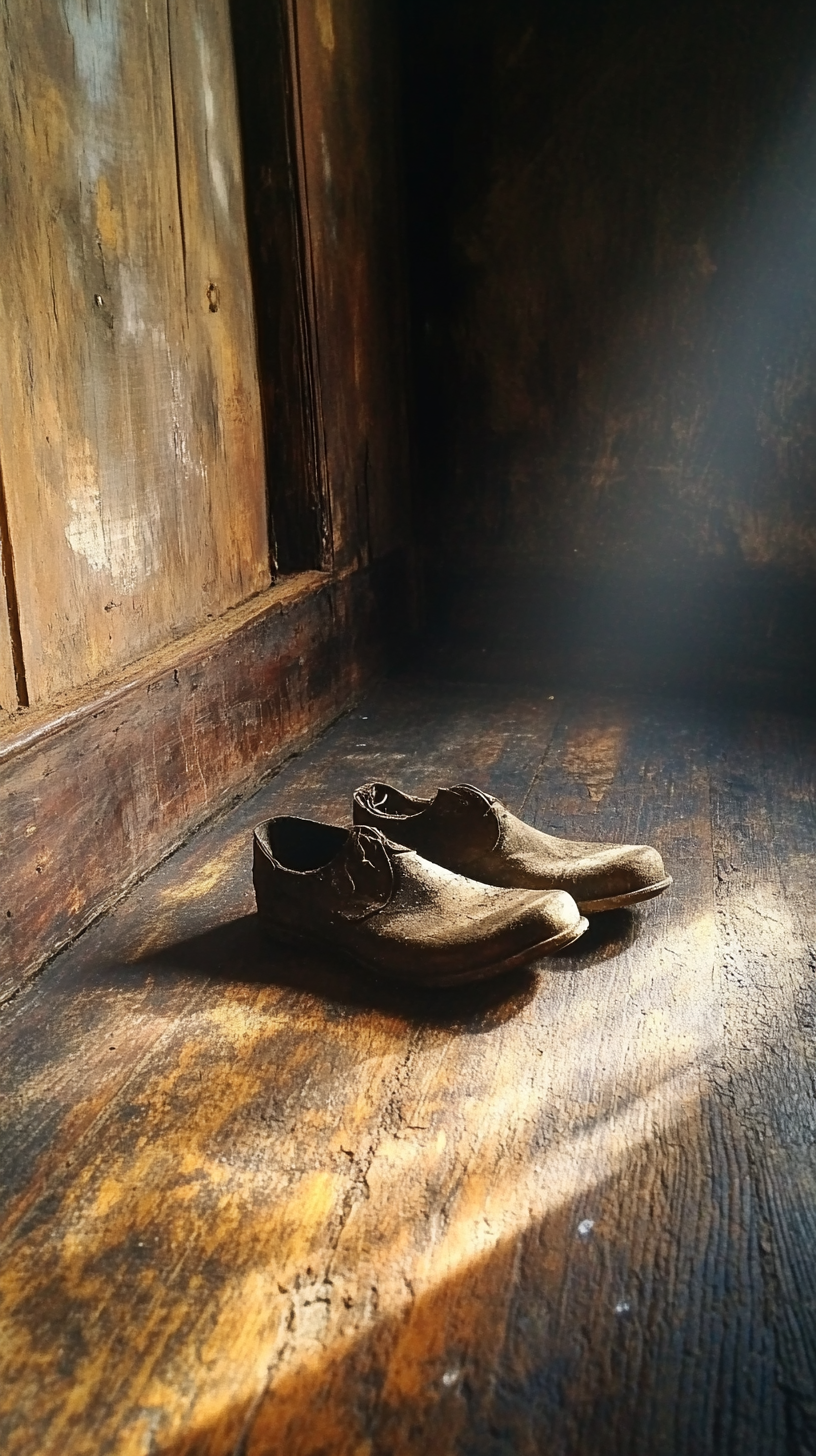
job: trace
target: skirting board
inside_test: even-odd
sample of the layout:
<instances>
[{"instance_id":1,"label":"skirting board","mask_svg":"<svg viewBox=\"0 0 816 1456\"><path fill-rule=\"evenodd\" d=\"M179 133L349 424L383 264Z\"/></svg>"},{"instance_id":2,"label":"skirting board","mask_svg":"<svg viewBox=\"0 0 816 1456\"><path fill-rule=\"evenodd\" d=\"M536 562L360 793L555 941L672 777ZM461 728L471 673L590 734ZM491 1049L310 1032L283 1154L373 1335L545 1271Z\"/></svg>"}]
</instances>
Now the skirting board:
<instances>
[{"instance_id":1,"label":"skirting board","mask_svg":"<svg viewBox=\"0 0 816 1456\"><path fill-rule=\"evenodd\" d=\"M335 718L382 663L384 626L369 572L333 577L310 571L284 581L191 636L170 645L97 691L93 700L68 704L49 718L20 717L0 743L0 1001L7 999L46 959L75 936L188 835Z\"/></svg>"}]
</instances>

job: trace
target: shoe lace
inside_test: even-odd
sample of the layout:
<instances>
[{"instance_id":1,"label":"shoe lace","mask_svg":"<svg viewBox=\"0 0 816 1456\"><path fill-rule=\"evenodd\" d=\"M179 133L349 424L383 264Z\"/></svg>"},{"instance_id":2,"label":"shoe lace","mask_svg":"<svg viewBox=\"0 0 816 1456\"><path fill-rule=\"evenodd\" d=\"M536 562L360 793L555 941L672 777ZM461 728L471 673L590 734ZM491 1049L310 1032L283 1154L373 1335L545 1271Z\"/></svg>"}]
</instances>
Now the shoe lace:
<instances>
[{"instance_id":1,"label":"shoe lace","mask_svg":"<svg viewBox=\"0 0 816 1456\"><path fill-rule=\"evenodd\" d=\"M343 871L350 884L352 896L365 903L365 907L358 915L346 909L343 913L346 919L360 921L382 909L389 903L394 893L395 879L391 857L394 853L403 854L408 852L401 846L394 845L376 828L369 826L355 826L350 830L346 853L343 860ZM368 877L367 871L373 873L376 883L367 889L365 881ZM381 886L384 872L386 872L387 894L383 895Z\"/></svg>"}]
</instances>

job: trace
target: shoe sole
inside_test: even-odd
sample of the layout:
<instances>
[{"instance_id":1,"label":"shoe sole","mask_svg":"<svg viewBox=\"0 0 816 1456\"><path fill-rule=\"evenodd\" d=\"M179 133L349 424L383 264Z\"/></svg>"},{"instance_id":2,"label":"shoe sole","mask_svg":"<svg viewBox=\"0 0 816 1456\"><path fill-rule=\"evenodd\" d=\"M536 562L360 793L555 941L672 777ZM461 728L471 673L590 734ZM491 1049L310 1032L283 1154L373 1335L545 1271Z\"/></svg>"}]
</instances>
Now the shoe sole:
<instances>
[{"instance_id":1,"label":"shoe sole","mask_svg":"<svg viewBox=\"0 0 816 1456\"><path fill-rule=\"evenodd\" d=\"M589 902L578 902L578 908L584 914L593 914L630 906L650 899L661 893L673 883L673 878L669 876L664 879L651 885L638 890Z\"/></svg>"},{"instance_id":2,"label":"shoe sole","mask_svg":"<svg viewBox=\"0 0 816 1456\"><path fill-rule=\"evenodd\" d=\"M523 966L531 961L556 952L574 943L584 934L588 927L588 921L583 915L574 925L504 960L474 970L467 970L454 975L429 978L402 976L379 967L359 956L315 934L303 933L280 927L259 912L259 918L264 928L277 942L298 949L310 949L326 952L362 968L372 974L405 984L426 988L440 987L444 989L485 980Z\"/></svg>"}]
</instances>

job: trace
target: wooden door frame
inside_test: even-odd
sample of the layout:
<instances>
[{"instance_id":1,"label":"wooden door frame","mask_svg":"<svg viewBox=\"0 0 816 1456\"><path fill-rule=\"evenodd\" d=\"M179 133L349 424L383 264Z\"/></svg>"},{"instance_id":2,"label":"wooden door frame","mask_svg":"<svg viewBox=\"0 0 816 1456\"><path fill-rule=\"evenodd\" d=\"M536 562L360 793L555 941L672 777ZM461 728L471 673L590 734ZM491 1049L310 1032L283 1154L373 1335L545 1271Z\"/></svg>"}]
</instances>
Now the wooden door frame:
<instances>
[{"instance_id":1,"label":"wooden door frame","mask_svg":"<svg viewBox=\"0 0 816 1456\"><path fill-rule=\"evenodd\" d=\"M267 473L272 574L314 569L330 571L334 564L328 463L321 391L320 351L314 255L305 154L297 0L230 0L243 153L247 227L252 275Z\"/></svg>"},{"instance_id":2,"label":"wooden door frame","mask_svg":"<svg viewBox=\"0 0 816 1456\"><path fill-rule=\"evenodd\" d=\"M320 346L316 297L315 266L305 155L300 52L298 37L297 0L283 0L286 15L288 43L287 56L290 85L290 117L292 161L297 182L298 272L298 293L302 303L300 314L306 395L305 399L314 473L314 489L319 503L320 519L320 549L319 566L329 571L334 564L333 542L326 433L322 402L320 363Z\"/></svg>"}]
</instances>

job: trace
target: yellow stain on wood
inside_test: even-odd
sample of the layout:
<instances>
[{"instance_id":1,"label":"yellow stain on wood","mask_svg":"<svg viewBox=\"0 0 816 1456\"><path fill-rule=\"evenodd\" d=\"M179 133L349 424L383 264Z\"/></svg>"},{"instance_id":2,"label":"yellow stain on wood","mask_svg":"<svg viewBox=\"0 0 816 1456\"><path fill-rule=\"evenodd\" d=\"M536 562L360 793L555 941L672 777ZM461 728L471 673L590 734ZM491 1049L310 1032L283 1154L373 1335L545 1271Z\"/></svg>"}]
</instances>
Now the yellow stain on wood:
<instances>
[{"instance_id":1,"label":"yellow stain on wood","mask_svg":"<svg viewBox=\"0 0 816 1456\"><path fill-rule=\"evenodd\" d=\"M331 0L317 0L316 9L316 16L319 35L322 47L331 54L335 48L335 39Z\"/></svg>"},{"instance_id":2,"label":"yellow stain on wood","mask_svg":"<svg viewBox=\"0 0 816 1456\"><path fill-rule=\"evenodd\" d=\"M239 862L247 856L246 835L235 837L184 880L165 887L158 894L162 905L173 905L200 900L224 883L227 878L233 875Z\"/></svg>"},{"instance_id":3,"label":"yellow stain on wood","mask_svg":"<svg viewBox=\"0 0 816 1456\"><path fill-rule=\"evenodd\" d=\"M42 1229L20 1262L4 1269L0 1281L6 1308L19 1308L37 1287L38 1271L59 1269L60 1286L74 1307L103 1306L117 1294L108 1269L135 1255L136 1265L128 1280L129 1300L148 1301L120 1354L91 1338L75 1370L72 1394L51 1431L59 1439L73 1416L111 1377L112 1362L138 1405L160 1405L170 1422L182 1422L187 1404L180 1398L168 1401L168 1381L154 1379L156 1338L185 1325L185 1269L207 1268L216 1294L211 1335L200 1345L201 1330L193 1337L202 1357L221 1366L223 1379L215 1406L233 1394L236 1350L254 1351L259 1373L286 1306L277 1284L294 1278L325 1243L327 1225L346 1180L327 1169L315 1169L294 1177L273 1157L259 1187L256 1159L245 1166L234 1135L223 1142L223 1132L239 1110L261 1094L269 1078L266 1065L246 1066L248 1045L274 1033L276 1021L239 1008L223 1008L203 1021L195 1039L180 1049L175 1065L152 1083L149 1101L141 1103L140 1135L113 1156L95 1158L65 1190L57 1222L62 1234L55 1244ZM19 1326L7 1345L11 1365L19 1373L18 1394L48 1357L39 1354ZM222 1060L207 1066L206 1087L199 1083L204 1026L217 1030ZM177 1250L178 1277L158 1281L153 1249ZM116 1449L134 1454L143 1449L125 1430ZM173 1108L185 1098L191 1114L176 1124ZM190 1107L191 1085L202 1085L202 1096ZM233 1293L224 1299L224 1276ZM237 1257L236 1280L230 1272Z\"/></svg>"},{"instance_id":4,"label":"yellow stain on wood","mask_svg":"<svg viewBox=\"0 0 816 1456\"><path fill-rule=\"evenodd\" d=\"M97 231L102 248L110 253L116 253L121 234L121 215L118 208L114 205L108 180L102 175L97 182L96 193L96 223Z\"/></svg>"}]
</instances>

